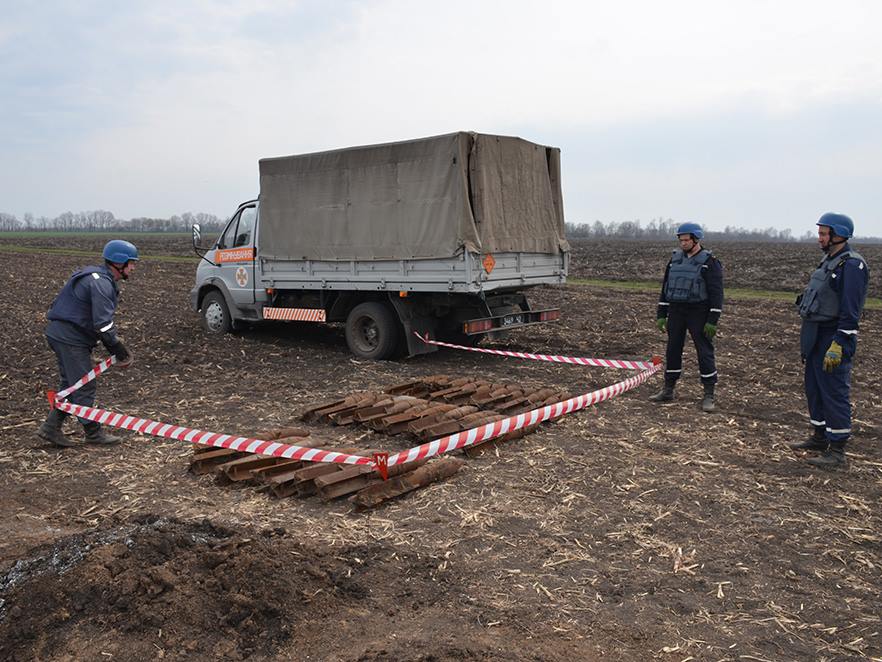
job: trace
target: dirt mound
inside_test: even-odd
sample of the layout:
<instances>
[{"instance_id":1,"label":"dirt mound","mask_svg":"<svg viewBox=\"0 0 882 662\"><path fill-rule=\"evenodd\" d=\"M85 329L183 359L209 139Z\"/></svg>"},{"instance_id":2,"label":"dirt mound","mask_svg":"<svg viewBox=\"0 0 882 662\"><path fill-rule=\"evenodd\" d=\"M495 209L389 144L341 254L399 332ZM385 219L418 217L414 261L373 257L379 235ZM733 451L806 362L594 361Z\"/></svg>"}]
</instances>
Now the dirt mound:
<instances>
[{"instance_id":1,"label":"dirt mound","mask_svg":"<svg viewBox=\"0 0 882 662\"><path fill-rule=\"evenodd\" d=\"M103 659L152 659L163 655L235 658L272 656L290 640L297 626L308 620L334 617L339 602L357 602L367 596L368 589L350 565L349 556L368 566L369 550L314 550L286 537L283 530L264 531L251 538L215 526L209 522L191 523L152 517L125 524L113 529L69 537L18 562L0 580L0 659Z\"/></svg>"}]
</instances>

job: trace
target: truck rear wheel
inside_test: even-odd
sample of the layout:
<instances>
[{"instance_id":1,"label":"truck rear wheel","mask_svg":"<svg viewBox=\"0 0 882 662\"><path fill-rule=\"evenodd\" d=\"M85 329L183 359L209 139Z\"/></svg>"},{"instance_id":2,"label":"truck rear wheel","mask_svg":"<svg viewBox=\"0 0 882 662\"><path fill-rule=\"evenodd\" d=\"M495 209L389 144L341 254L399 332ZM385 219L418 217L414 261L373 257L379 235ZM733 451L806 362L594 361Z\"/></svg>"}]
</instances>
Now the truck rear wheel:
<instances>
[{"instance_id":1,"label":"truck rear wheel","mask_svg":"<svg viewBox=\"0 0 882 662\"><path fill-rule=\"evenodd\" d=\"M362 358L380 360L388 358L394 354L399 345L399 323L395 313L390 306L379 302L365 302L352 309L347 318L345 328L345 336L348 345L353 354Z\"/></svg>"},{"instance_id":2,"label":"truck rear wheel","mask_svg":"<svg viewBox=\"0 0 882 662\"><path fill-rule=\"evenodd\" d=\"M208 293L203 300L201 309L203 326L210 333L220 335L227 333L232 329L232 322L229 310L222 293L216 290Z\"/></svg>"}]
</instances>

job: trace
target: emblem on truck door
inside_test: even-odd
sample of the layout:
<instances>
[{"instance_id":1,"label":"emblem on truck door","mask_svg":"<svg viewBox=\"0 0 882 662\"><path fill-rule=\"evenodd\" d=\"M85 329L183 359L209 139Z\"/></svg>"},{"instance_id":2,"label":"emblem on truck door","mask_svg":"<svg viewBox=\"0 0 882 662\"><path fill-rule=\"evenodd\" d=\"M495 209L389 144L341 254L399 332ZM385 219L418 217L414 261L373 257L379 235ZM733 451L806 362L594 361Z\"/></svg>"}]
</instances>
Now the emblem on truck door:
<instances>
[{"instance_id":1,"label":"emblem on truck door","mask_svg":"<svg viewBox=\"0 0 882 662\"><path fill-rule=\"evenodd\" d=\"M235 279L239 286L244 288L248 282L248 276L247 271L244 267L240 267L236 269Z\"/></svg>"}]
</instances>

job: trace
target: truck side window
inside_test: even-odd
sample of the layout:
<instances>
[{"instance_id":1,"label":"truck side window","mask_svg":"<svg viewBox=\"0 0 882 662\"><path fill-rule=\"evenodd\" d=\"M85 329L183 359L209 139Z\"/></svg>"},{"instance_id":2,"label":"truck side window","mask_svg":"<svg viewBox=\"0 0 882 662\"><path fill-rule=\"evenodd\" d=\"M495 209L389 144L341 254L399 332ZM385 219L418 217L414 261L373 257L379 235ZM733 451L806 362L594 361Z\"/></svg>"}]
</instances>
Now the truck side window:
<instances>
[{"instance_id":1,"label":"truck side window","mask_svg":"<svg viewBox=\"0 0 882 662\"><path fill-rule=\"evenodd\" d=\"M234 246L234 241L236 237L236 229L239 222L239 216L237 213L230 222L223 234L219 242L218 247L221 249L230 248Z\"/></svg>"},{"instance_id":2,"label":"truck side window","mask_svg":"<svg viewBox=\"0 0 882 662\"><path fill-rule=\"evenodd\" d=\"M249 207L242 210L236 232L234 247L247 246L252 245L252 237L256 215L256 208Z\"/></svg>"}]
</instances>

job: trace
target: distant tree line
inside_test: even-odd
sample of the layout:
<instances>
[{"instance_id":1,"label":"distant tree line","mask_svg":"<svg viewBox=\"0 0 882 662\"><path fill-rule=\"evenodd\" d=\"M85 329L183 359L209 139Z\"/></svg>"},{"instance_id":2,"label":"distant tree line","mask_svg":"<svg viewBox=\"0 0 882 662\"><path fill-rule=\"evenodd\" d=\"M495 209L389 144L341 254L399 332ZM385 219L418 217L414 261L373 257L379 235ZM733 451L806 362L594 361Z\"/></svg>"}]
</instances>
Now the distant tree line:
<instances>
[{"instance_id":1,"label":"distant tree line","mask_svg":"<svg viewBox=\"0 0 882 662\"><path fill-rule=\"evenodd\" d=\"M128 220L116 218L112 212L103 210L95 210L74 213L67 211L54 218L43 216L38 217L26 212L21 220L12 214L0 212L0 231L42 231L101 232L105 233L120 232L189 232L192 225L199 222L204 233L220 232L226 221L212 214L184 212L166 219L160 218L139 217Z\"/></svg>"},{"instance_id":2,"label":"distant tree line","mask_svg":"<svg viewBox=\"0 0 882 662\"><path fill-rule=\"evenodd\" d=\"M610 238L620 240L670 240L675 234L680 222L669 219L652 219L644 228L640 220L604 223L596 220L593 224L579 223L565 223L566 237L574 239L591 239ZM705 239L709 241L718 240L748 241L755 242L814 242L818 239L816 229L812 227L799 237L794 237L791 230L771 227L763 229L750 229L727 225L722 231L712 230L703 225L705 232ZM876 243L882 241L879 237L858 237L861 241Z\"/></svg>"},{"instance_id":3,"label":"distant tree line","mask_svg":"<svg viewBox=\"0 0 882 662\"><path fill-rule=\"evenodd\" d=\"M604 223L596 220L593 224L577 223L566 223L566 237L579 239L612 238L623 240L632 239L640 240L671 239L681 223L672 219L652 219L644 228L640 220ZM788 242L802 240L816 240L816 232L809 231L799 239L794 238L790 229L781 230L773 227L762 229L750 229L732 226L726 226L723 231L713 231L705 227L705 238L710 240L717 239L726 239L748 241Z\"/></svg>"},{"instance_id":4,"label":"distant tree line","mask_svg":"<svg viewBox=\"0 0 882 662\"><path fill-rule=\"evenodd\" d=\"M67 211L53 218L25 213L22 220L11 214L0 212L0 231L13 231L127 232L189 232L193 223L199 223L204 233L219 233L227 221L212 214L185 212L167 219L144 217L138 217L128 220L116 218L112 212L103 210L75 212ZM610 238L620 240L666 240L673 237L680 223L671 219L652 219L644 228L640 220L619 222L565 223L566 237L574 239L589 239ZM710 241L723 240L774 242L816 241L817 234L813 227L799 237L793 237L790 229L767 228L763 229L749 229L727 225L721 232L705 228L705 238ZM857 236L861 241L875 243L882 242L882 238Z\"/></svg>"}]
</instances>

